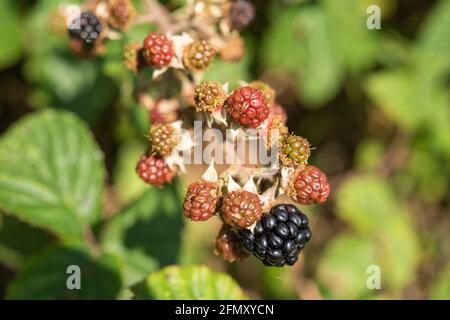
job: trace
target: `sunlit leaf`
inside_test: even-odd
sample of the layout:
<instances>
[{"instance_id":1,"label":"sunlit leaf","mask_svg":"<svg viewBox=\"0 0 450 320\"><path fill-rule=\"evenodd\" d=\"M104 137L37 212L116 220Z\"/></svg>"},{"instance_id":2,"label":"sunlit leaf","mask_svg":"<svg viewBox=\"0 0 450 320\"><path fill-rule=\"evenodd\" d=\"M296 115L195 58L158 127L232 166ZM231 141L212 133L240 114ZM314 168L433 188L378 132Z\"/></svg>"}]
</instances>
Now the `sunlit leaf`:
<instances>
[{"instance_id":1,"label":"sunlit leaf","mask_svg":"<svg viewBox=\"0 0 450 320\"><path fill-rule=\"evenodd\" d=\"M64 112L47 111L33 114L16 123L0 140L0 206L13 214L29 223L52 231L65 239L79 239L82 234L83 226L97 221L100 215L101 199L103 188L104 171L102 161L102 155L85 125L78 119L71 114Z\"/></svg>"},{"instance_id":2,"label":"sunlit leaf","mask_svg":"<svg viewBox=\"0 0 450 320\"><path fill-rule=\"evenodd\" d=\"M172 300L197 299L195 300L208 299L215 300L217 299L224 300L233 299L231 300L245 299L246 297L240 288L236 283L229 275L222 273L213 271L205 266L184 266L180 267L174 266L170 266L148 276L145 280L134 287L133 291L135 295L134 299L140 300L145 299Z\"/></svg>"}]
</instances>

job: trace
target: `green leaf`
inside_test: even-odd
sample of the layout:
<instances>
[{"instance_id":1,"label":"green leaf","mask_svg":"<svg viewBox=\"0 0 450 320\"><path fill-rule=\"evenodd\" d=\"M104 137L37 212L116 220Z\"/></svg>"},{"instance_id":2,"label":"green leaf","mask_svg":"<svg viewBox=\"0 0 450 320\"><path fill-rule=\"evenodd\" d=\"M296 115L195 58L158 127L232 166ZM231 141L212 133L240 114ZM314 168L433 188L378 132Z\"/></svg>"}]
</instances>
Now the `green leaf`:
<instances>
[{"instance_id":1,"label":"green leaf","mask_svg":"<svg viewBox=\"0 0 450 320\"><path fill-rule=\"evenodd\" d=\"M419 126L424 118L424 105L419 102L420 98L417 94L419 92L414 81L415 73L409 70L400 70L388 71L374 74L368 78L366 89L369 95L379 108L380 108L394 121L407 130L414 130Z\"/></svg>"},{"instance_id":2,"label":"green leaf","mask_svg":"<svg viewBox=\"0 0 450 320\"><path fill-rule=\"evenodd\" d=\"M61 246L52 248L32 259L11 283L7 292L7 299L113 299L117 297L121 288L121 281L119 269L119 265L114 257L109 255L104 255L98 258L91 257L86 248L78 247ZM67 268L72 265L79 266L81 273L81 290L69 290L67 287L68 276L72 275L67 273Z\"/></svg>"},{"instance_id":3,"label":"green leaf","mask_svg":"<svg viewBox=\"0 0 450 320\"><path fill-rule=\"evenodd\" d=\"M169 266L158 272L151 274L142 282L137 285L132 289L135 295L134 298L139 300L146 299L173 300L198 300L202 299L221 300L229 300L246 299L246 297L238 285L229 275L211 270L205 266L185 266L181 267L175 266Z\"/></svg>"},{"instance_id":4,"label":"green leaf","mask_svg":"<svg viewBox=\"0 0 450 320\"><path fill-rule=\"evenodd\" d=\"M4 0L0 2L0 69L10 66L17 62L22 53L22 36L20 20L11 0Z\"/></svg>"},{"instance_id":5,"label":"green leaf","mask_svg":"<svg viewBox=\"0 0 450 320\"><path fill-rule=\"evenodd\" d=\"M147 274L160 266L176 263L179 259L181 240L181 232L184 220L181 209L182 200L179 196L176 183L161 189L151 187L139 198L110 221L102 235L102 242L105 249L119 257L126 263L125 282L129 284L140 280Z\"/></svg>"},{"instance_id":6,"label":"green leaf","mask_svg":"<svg viewBox=\"0 0 450 320\"><path fill-rule=\"evenodd\" d=\"M71 114L64 112L47 111L30 115L17 122L0 140L0 206L28 223L53 231L63 239L72 240L81 238L83 226L97 221L100 216L101 200L103 188L104 172L102 162L102 155L85 125Z\"/></svg>"},{"instance_id":7,"label":"green leaf","mask_svg":"<svg viewBox=\"0 0 450 320\"><path fill-rule=\"evenodd\" d=\"M418 265L420 261L420 250L418 240L414 229L408 215L392 215L385 225L383 230L378 234L377 251L379 256L383 279L384 287L395 290L400 290L413 281L416 275Z\"/></svg>"},{"instance_id":8,"label":"green leaf","mask_svg":"<svg viewBox=\"0 0 450 320\"><path fill-rule=\"evenodd\" d=\"M432 55L428 61L431 62L438 60L442 61L442 66L438 72L442 72L444 76L447 74L450 67L450 43L448 39L450 39L450 1L446 0L443 0L436 4L429 14L420 31L418 37L417 45L420 50L424 50L428 52Z\"/></svg>"},{"instance_id":9,"label":"green leaf","mask_svg":"<svg viewBox=\"0 0 450 320\"><path fill-rule=\"evenodd\" d=\"M337 211L338 215L353 226L360 234L371 240L377 251L378 260L377 264L381 266L383 271L384 286L396 289L401 289L414 279L416 269L419 262L419 245L415 230L410 217L404 206L398 199L389 183L381 177L369 174L350 177L340 187L337 194Z\"/></svg>"},{"instance_id":10,"label":"green leaf","mask_svg":"<svg viewBox=\"0 0 450 320\"><path fill-rule=\"evenodd\" d=\"M296 79L300 98L311 107L320 107L333 98L340 88L343 76L343 69L331 40L332 35L328 28L323 10L317 6L305 6L296 10L290 9L285 11L273 20L278 22L271 25L264 40L263 53L267 67L281 68L291 73Z\"/></svg>"},{"instance_id":11,"label":"green leaf","mask_svg":"<svg viewBox=\"0 0 450 320\"><path fill-rule=\"evenodd\" d=\"M41 250L54 241L54 238L49 234L40 229L35 228L13 217L0 213L0 262L12 269L18 269L22 267L26 259L31 255Z\"/></svg>"},{"instance_id":12,"label":"green leaf","mask_svg":"<svg viewBox=\"0 0 450 320\"><path fill-rule=\"evenodd\" d=\"M385 148L381 141L375 139L367 138L359 143L356 151L355 158L355 162L357 167L365 169L373 169L377 167L382 159L385 153Z\"/></svg>"},{"instance_id":13,"label":"green leaf","mask_svg":"<svg viewBox=\"0 0 450 320\"><path fill-rule=\"evenodd\" d=\"M428 53L420 52L416 52L411 59L413 66L375 73L368 78L365 88L368 94L377 106L390 118L403 129L407 131L414 131L422 127L426 126L432 130L443 132L442 136L438 136L439 141L447 146L449 145L448 130L446 124L450 119L449 105L450 101L450 97L446 85L445 78L441 77L436 70L442 70L442 64L439 60L435 59Z\"/></svg>"},{"instance_id":14,"label":"green leaf","mask_svg":"<svg viewBox=\"0 0 450 320\"><path fill-rule=\"evenodd\" d=\"M376 256L376 248L374 242L366 238L360 236L348 234L341 234L332 240L325 250L320 260L318 270L318 279L325 287L333 299L352 299L365 297L370 295L371 291L367 288L367 279L369 275L367 272L367 268L372 265L378 265L378 260Z\"/></svg>"},{"instance_id":15,"label":"green leaf","mask_svg":"<svg viewBox=\"0 0 450 320\"><path fill-rule=\"evenodd\" d=\"M330 31L332 42L338 53L338 59L342 59L342 61L349 70L355 72L359 72L369 67L374 63L378 53L378 42L376 36L377 32L372 30L367 29L366 24L367 15L366 10L368 5L359 0L322 0L321 2L324 9L326 22Z\"/></svg>"},{"instance_id":16,"label":"green leaf","mask_svg":"<svg viewBox=\"0 0 450 320\"><path fill-rule=\"evenodd\" d=\"M124 35L128 43L131 42L136 42L141 43L146 36L151 32L156 31L155 25L144 23L142 24L135 24L130 27L130 29L125 32Z\"/></svg>"},{"instance_id":17,"label":"green leaf","mask_svg":"<svg viewBox=\"0 0 450 320\"><path fill-rule=\"evenodd\" d=\"M227 62L217 59L215 59L211 65L205 73L204 78L206 80L213 81L217 81L221 83L229 83L233 87L238 85L239 81L248 81L251 77L248 70L249 66L249 59L247 55L239 62Z\"/></svg>"},{"instance_id":18,"label":"green leaf","mask_svg":"<svg viewBox=\"0 0 450 320\"><path fill-rule=\"evenodd\" d=\"M264 287L264 298L270 299L283 300L294 299L298 299L298 295L296 291L296 283L297 271L292 268L287 267L283 268L268 268L264 266L260 272L262 273L261 280Z\"/></svg>"},{"instance_id":19,"label":"green leaf","mask_svg":"<svg viewBox=\"0 0 450 320\"><path fill-rule=\"evenodd\" d=\"M432 284L429 290L429 297L430 299L439 300L449 300L450 298L450 265L447 265L432 283Z\"/></svg>"},{"instance_id":20,"label":"green leaf","mask_svg":"<svg viewBox=\"0 0 450 320\"><path fill-rule=\"evenodd\" d=\"M68 48L61 49L51 48L47 52L33 55L26 65L26 75L28 79L36 84L31 99L32 106L43 108L49 107L56 108L63 108L74 112L84 120L90 123L95 122L106 108L114 102L118 93L118 89L114 81L101 73L101 66L98 60L84 60L77 57L70 52Z\"/></svg>"},{"instance_id":21,"label":"green leaf","mask_svg":"<svg viewBox=\"0 0 450 320\"><path fill-rule=\"evenodd\" d=\"M374 234L385 227L388 222L390 217L397 214L402 210L396 202L391 188L384 179L374 175L361 175L354 176L344 181L337 192L337 214L362 234Z\"/></svg>"}]
</instances>

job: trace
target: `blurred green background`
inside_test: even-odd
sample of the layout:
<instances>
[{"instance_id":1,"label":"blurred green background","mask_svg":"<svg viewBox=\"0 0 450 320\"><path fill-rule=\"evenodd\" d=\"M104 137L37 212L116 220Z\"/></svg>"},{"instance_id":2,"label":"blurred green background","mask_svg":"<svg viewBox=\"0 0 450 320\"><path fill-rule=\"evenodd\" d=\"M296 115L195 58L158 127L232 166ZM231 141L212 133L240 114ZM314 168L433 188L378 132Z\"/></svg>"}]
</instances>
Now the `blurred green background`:
<instances>
[{"instance_id":1,"label":"blurred green background","mask_svg":"<svg viewBox=\"0 0 450 320\"><path fill-rule=\"evenodd\" d=\"M142 184L134 173L135 161L145 148L148 115L134 103L131 94L135 77L121 65L122 46L128 41L142 39L153 26L141 25L129 30L123 40L108 42L105 56L87 60L79 59L70 52L65 33L54 29L51 15L61 0L1 0L0 5L0 206L4 212L0 214L0 298L127 298L131 295L126 288L141 280L146 274L167 265L203 264L214 270L229 273L250 298L296 299L450 299L450 1L394 0L256 0L257 16L250 28L243 33L247 50L246 58L238 63L224 63L217 58L205 77L233 84L240 80L263 79L277 90L279 102L289 111L289 129L309 140L315 148L310 161L327 173L333 188L327 205L301 208L310 216L313 237L296 267L279 269L266 268L253 259L229 265L213 255L213 241L220 226L217 220L201 223L185 222L180 212L183 190L191 175L161 191ZM68 293L61 285L66 280L65 267L71 261L78 261L87 271L82 293ZM382 30L366 29L367 7L371 4L380 5L382 17ZM369 290L366 285L369 265L379 265L381 272L381 290ZM183 4L182 0L163 0L171 9ZM65 170L78 167L82 175ZM102 152L91 142L90 131ZM81 121L60 109L72 111ZM21 118L33 112L39 116ZM157 287L165 286L153 277Z\"/></svg>"}]
</instances>

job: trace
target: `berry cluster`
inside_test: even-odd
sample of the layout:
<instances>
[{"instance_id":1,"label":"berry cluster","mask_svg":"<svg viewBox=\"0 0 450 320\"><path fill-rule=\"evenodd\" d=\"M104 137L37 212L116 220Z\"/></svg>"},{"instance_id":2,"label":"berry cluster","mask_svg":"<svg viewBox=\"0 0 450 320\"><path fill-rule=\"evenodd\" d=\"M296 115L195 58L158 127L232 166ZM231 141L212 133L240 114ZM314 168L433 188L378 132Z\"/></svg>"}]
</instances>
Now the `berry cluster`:
<instances>
[{"instance_id":1,"label":"berry cluster","mask_svg":"<svg viewBox=\"0 0 450 320\"><path fill-rule=\"evenodd\" d=\"M257 128L261 130L268 146L275 145L279 147L279 157L281 165L278 174L273 175L272 187L260 194L261 186L255 185L251 177L243 187L237 184L231 171L225 170L219 177L213 166L209 168L203 177L188 186L183 205L184 216L193 221L205 221L216 215L223 221L223 226L216 240L216 253L228 261L240 260L249 255L254 255L266 265L280 267L286 265L293 265L298 259L299 254L311 237L307 218L296 206L289 204L280 204L270 207L280 193L285 192L295 201L303 205L320 204L324 203L329 195L330 189L325 174L315 167L307 164L311 151L310 142L299 136L290 134L286 125L287 113L276 101L275 91L264 82L256 81L243 85L227 94L227 86L216 82L201 81L194 89L193 100L195 111L211 118L224 113L225 124L246 128ZM162 181L169 182L171 178L165 179L168 170L174 169L164 162L180 141L174 137L176 130L172 123L154 124L150 131L151 151L152 157L159 159L161 173L157 174L154 166L138 166L138 174L146 173L144 181L160 187ZM274 137L267 134L276 130L279 135ZM148 170L153 170L153 175L148 174ZM238 170L237 177L242 181ZM257 171L251 173L257 177ZM282 179L277 184L275 179Z\"/></svg>"},{"instance_id":2,"label":"berry cluster","mask_svg":"<svg viewBox=\"0 0 450 320\"><path fill-rule=\"evenodd\" d=\"M71 47L78 55L85 56L99 55L105 52L104 40L115 40L123 37L122 33L135 23L149 22L159 27L162 32L152 32L143 41L133 63L130 60L132 56L128 55L125 64L130 70L137 72L141 69L135 66L149 66L159 69L171 67L189 72L200 72L206 70L211 63L216 53L220 53L220 57L226 61L237 61L243 57L245 50L244 41L238 31L248 26L255 16L255 9L251 2L246 0L203 1L202 10L199 10L199 1L190 1L177 11L177 18L172 18L169 10L162 4L157 1L144 2L143 7L147 12L137 14L132 0L104 0L90 1L86 0L82 7L83 11L80 16L74 18L70 10L54 11L50 23L53 30L67 29L68 35L77 43L71 43ZM163 73L156 71L155 77ZM129 48L130 42L123 49Z\"/></svg>"},{"instance_id":3,"label":"berry cluster","mask_svg":"<svg viewBox=\"0 0 450 320\"><path fill-rule=\"evenodd\" d=\"M228 85L213 81L204 81L204 73L214 62L216 55L225 61L232 62L244 58L245 44L239 32L250 24L255 16L255 8L249 0L200 1L189 1L173 14L159 1L143 1L143 12L136 13L132 0L88 0L76 20L61 19L67 24L71 47L82 56L100 55L107 49L103 42L129 38L122 32L138 21L152 23L158 28L137 42L123 43L123 64L130 71L125 88L131 88L128 101L142 106L147 113L150 126L147 137L149 144L147 150L137 161L136 172L145 183L161 188L172 181L177 174L186 172L184 160L180 153L193 147L194 143L189 135L193 120L203 120L207 126L232 131L232 144L241 139L246 143L251 139L239 134L246 130L253 133L252 139L262 139L267 150L276 146L279 163L273 166L254 164L248 167L240 163L234 163L219 175L212 164L201 178L188 186L183 205L183 216L193 221L205 221L216 215L224 223L216 240L216 253L231 262L253 255L269 266L293 265L311 235L306 216L294 205L286 204L274 205L281 194L287 194L294 201L302 205L323 204L329 195L330 186L324 173L308 163L312 148L307 139L289 132L286 111L277 101L276 92L270 85L260 80L244 83L229 90ZM153 74L148 78L146 71Z\"/></svg>"}]
</instances>

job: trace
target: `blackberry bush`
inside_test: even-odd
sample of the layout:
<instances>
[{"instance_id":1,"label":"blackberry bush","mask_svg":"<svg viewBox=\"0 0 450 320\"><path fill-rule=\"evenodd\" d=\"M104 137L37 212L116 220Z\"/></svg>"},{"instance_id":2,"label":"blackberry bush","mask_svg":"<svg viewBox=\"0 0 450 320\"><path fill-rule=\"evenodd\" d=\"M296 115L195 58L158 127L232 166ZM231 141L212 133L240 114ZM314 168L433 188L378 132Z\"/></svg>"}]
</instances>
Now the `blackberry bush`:
<instances>
[{"instance_id":1,"label":"blackberry bush","mask_svg":"<svg viewBox=\"0 0 450 320\"><path fill-rule=\"evenodd\" d=\"M381 1L331 0L306 1L202 0L0 0L0 299L197 299L284 298L318 299L323 298L450 298L448 205L450 201L449 46L450 0L410 1L405 15L403 1ZM299 213L300 224L285 218L293 203L316 224L306 224L307 219ZM379 288L379 270L372 265L381 265L383 292L367 288ZM229 272L232 277L209 270L206 265ZM233 278L245 284L245 292L236 287ZM292 264L298 258L294 268L263 268ZM193 261L203 266L185 266Z\"/></svg>"},{"instance_id":2,"label":"blackberry bush","mask_svg":"<svg viewBox=\"0 0 450 320\"><path fill-rule=\"evenodd\" d=\"M287 204L272 206L285 192L295 201L302 204L324 203L331 190L325 176L318 168L306 165L312 151L308 140L290 132L287 126L288 114L279 103L276 91L269 83L261 80L232 83L216 82L208 72L215 57L229 63L241 60L245 53L245 43L239 31L248 26L255 16L255 6L248 0L190 1L172 13L156 0L143 1L144 14L134 7L131 0L101 0L87 3L80 17L80 28L68 31L72 40L70 45L75 52L89 51L88 56L106 56L105 70L113 75L119 68L110 61L118 47L122 46L122 62L129 73L119 79L127 83L119 89L124 93L124 101L140 109L128 108L130 122L143 137L147 133L147 152L138 159L135 170L140 179L153 187L163 190L173 187L171 182L191 169L182 154L204 143L193 139L194 121L201 121L202 128L213 128L226 135L221 148L236 150L235 142L250 145L252 141L259 141L265 149L278 148L273 154L280 160L270 164L254 163L248 166L235 157L221 172L216 171L217 149L208 168L201 178L188 182L181 209L185 218L193 222L220 219L223 225L215 242L215 253L228 262L239 261L252 254L269 266L293 265L311 235L306 216L293 205ZM149 23L157 28L139 39L131 29L136 23ZM122 41L118 46L103 45L116 40ZM74 46L74 39L79 47Z\"/></svg>"}]
</instances>

